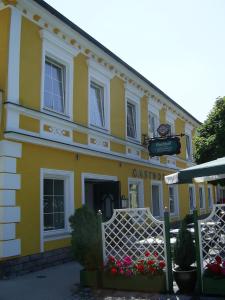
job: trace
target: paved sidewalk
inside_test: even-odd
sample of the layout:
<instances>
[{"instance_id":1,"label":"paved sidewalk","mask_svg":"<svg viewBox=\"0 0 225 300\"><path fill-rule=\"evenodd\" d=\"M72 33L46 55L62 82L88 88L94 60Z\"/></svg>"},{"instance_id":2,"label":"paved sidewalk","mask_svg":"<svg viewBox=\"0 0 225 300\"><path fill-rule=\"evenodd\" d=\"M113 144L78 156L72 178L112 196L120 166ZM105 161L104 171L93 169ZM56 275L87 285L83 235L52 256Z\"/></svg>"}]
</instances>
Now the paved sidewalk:
<instances>
[{"instance_id":1,"label":"paved sidewalk","mask_svg":"<svg viewBox=\"0 0 225 300\"><path fill-rule=\"evenodd\" d=\"M72 291L75 283L79 283L79 275L80 265L75 262L70 262L64 264L42 270L37 272L29 273L29 274L10 279L0 280L0 300L73 300Z\"/></svg>"},{"instance_id":2,"label":"paved sidewalk","mask_svg":"<svg viewBox=\"0 0 225 300\"><path fill-rule=\"evenodd\" d=\"M225 299L225 298L215 297L202 297L178 295L165 295L128 292L109 290L97 290L93 291L87 288L81 289L77 289L77 285L79 284L79 277L80 265L75 262L70 262L65 264L46 269L36 272L30 273L26 275L4 280L0 280L0 300L195 300L193 299L210 300Z\"/></svg>"}]
</instances>

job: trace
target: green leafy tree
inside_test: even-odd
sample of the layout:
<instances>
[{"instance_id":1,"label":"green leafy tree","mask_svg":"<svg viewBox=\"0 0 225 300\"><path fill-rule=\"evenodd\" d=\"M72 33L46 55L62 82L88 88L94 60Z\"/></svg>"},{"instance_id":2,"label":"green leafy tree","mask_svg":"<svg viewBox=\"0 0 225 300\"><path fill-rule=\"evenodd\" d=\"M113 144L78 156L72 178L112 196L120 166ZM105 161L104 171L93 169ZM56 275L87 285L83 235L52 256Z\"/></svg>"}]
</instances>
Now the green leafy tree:
<instances>
[{"instance_id":1,"label":"green leafy tree","mask_svg":"<svg viewBox=\"0 0 225 300\"><path fill-rule=\"evenodd\" d=\"M194 157L197 163L198 164L206 162L225 156L225 97L218 97L212 109L207 118L202 125L198 129L194 141L195 150L194 151Z\"/></svg>"}]
</instances>

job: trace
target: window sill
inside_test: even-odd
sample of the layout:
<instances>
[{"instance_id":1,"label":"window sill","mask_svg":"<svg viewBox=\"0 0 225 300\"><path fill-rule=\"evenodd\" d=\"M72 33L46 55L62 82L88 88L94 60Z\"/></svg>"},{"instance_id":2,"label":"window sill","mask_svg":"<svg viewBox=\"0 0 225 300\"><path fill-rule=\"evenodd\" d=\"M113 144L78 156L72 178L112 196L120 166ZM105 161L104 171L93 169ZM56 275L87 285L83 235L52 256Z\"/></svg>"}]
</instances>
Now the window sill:
<instances>
[{"instance_id":1,"label":"window sill","mask_svg":"<svg viewBox=\"0 0 225 300\"><path fill-rule=\"evenodd\" d=\"M44 241L48 241L55 240L64 239L71 238L71 236L70 232L66 231L63 231L59 232L56 231L52 232L44 232Z\"/></svg>"},{"instance_id":2,"label":"window sill","mask_svg":"<svg viewBox=\"0 0 225 300\"><path fill-rule=\"evenodd\" d=\"M54 111L44 107L42 110L43 112L55 117L56 117L60 118L59 117L66 120L71 120L71 116L70 116L66 114Z\"/></svg>"},{"instance_id":3,"label":"window sill","mask_svg":"<svg viewBox=\"0 0 225 300\"><path fill-rule=\"evenodd\" d=\"M95 125L89 124L89 127L94 130L100 132L108 134L110 130L107 128L99 127Z\"/></svg>"},{"instance_id":4,"label":"window sill","mask_svg":"<svg viewBox=\"0 0 225 300\"><path fill-rule=\"evenodd\" d=\"M139 137L135 138L127 136L127 141L140 144L140 138Z\"/></svg>"}]
</instances>

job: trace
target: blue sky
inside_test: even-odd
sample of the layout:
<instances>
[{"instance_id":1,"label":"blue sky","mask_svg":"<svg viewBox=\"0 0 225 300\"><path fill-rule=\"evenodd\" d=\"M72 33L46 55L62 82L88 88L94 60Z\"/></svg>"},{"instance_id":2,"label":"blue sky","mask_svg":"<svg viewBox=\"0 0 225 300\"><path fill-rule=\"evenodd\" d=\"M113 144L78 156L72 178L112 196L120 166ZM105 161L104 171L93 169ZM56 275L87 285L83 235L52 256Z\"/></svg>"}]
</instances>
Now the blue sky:
<instances>
[{"instance_id":1,"label":"blue sky","mask_svg":"<svg viewBox=\"0 0 225 300\"><path fill-rule=\"evenodd\" d=\"M225 96L225 40L224 36L225 28L225 0L219 0L91 0L45 0L52 6L104 45L147 78L200 121L204 121L218 96Z\"/></svg>"}]
</instances>

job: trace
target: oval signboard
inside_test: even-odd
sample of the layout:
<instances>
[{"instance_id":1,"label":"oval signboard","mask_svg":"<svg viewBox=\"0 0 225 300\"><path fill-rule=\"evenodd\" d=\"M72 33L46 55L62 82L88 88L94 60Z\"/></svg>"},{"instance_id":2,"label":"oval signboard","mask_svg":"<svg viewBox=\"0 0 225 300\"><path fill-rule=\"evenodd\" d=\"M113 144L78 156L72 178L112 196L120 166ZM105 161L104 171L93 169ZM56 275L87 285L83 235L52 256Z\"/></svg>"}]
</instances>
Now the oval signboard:
<instances>
[{"instance_id":1,"label":"oval signboard","mask_svg":"<svg viewBox=\"0 0 225 300\"><path fill-rule=\"evenodd\" d=\"M148 147L149 155L152 156L157 156L168 155L179 154L180 152L181 147L180 140L178 137L170 137L166 138L155 138L150 140L149 143Z\"/></svg>"}]
</instances>

